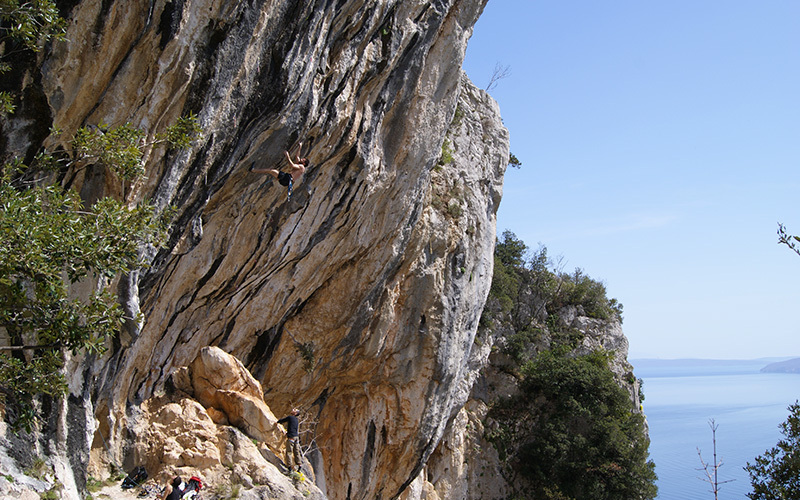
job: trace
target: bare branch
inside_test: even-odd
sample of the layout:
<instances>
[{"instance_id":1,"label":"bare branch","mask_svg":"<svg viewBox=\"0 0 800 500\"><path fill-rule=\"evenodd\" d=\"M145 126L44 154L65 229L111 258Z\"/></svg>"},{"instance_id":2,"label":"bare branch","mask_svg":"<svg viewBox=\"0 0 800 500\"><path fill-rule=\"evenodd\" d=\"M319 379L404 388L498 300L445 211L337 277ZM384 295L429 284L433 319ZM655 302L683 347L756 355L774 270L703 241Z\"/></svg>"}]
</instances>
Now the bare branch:
<instances>
[{"instance_id":1,"label":"bare branch","mask_svg":"<svg viewBox=\"0 0 800 500\"><path fill-rule=\"evenodd\" d=\"M56 349L62 347L60 343L54 343L50 344L39 345L19 346L0 346L0 351L10 351L33 350Z\"/></svg>"},{"instance_id":2,"label":"bare branch","mask_svg":"<svg viewBox=\"0 0 800 500\"><path fill-rule=\"evenodd\" d=\"M712 431L713 455L713 464L706 463L703 459L699 447L697 450L700 461L703 467L695 470L703 470L707 478L698 478L701 480L709 483L712 487L711 491L714 495L715 500L718 500L718 493L720 489L719 485L734 481L735 480L718 481L718 472L724 463L717 460L716 445L716 431L718 427L714 419L710 419L709 424Z\"/></svg>"},{"instance_id":3,"label":"bare branch","mask_svg":"<svg viewBox=\"0 0 800 500\"><path fill-rule=\"evenodd\" d=\"M487 92L491 90L496 87L498 82L503 79L507 78L510 74L510 66L501 66L499 62L496 64L488 85L487 84L486 90Z\"/></svg>"}]
</instances>

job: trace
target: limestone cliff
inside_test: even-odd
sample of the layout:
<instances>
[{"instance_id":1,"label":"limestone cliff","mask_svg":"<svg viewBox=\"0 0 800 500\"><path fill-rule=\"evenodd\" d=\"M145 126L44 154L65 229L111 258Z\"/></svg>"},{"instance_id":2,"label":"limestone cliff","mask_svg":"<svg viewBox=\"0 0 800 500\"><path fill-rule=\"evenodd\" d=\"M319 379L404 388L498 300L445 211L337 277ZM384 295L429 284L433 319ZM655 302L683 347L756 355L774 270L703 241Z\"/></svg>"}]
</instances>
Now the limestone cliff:
<instances>
[{"instance_id":1,"label":"limestone cliff","mask_svg":"<svg viewBox=\"0 0 800 500\"><path fill-rule=\"evenodd\" d=\"M242 361L263 388L266 403L278 415L298 405L316 419L316 442L322 456L315 471L329 498L393 498L416 477L469 393L473 340L490 281L497 209L508 155L508 137L494 102L462 76L461 65L470 32L486 0L321 0L302 2L290 0L86 0L58 2L69 23L66 43L53 43L20 79L28 104L2 123L4 154L33 155L54 125L68 138L79 126L127 123L156 135L182 114L196 113L204 134L190 150L175 154L155 147L146 151L144 179L130 186L99 170L68 172L59 180L78 189L88 199L111 193L131 203L147 198L177 210L167 247L149 254L151 266L125 278L118 287L128 313L143 313L144 323L129 325L101 359L72 359L69 397L57 409L30 453L48 456L66 492L83 491L84 472L100 459L132 468L131 440L141 422L143 403L163 393L173 372L190 364L205 346L216 346ZM282 153L300 142L311 165L289 201L284 187L247 167L282 165ZM56 149L59 139L49 138L44 145ZM4 441L11 456L18 442Z\"/></svg>"}]
</instances>

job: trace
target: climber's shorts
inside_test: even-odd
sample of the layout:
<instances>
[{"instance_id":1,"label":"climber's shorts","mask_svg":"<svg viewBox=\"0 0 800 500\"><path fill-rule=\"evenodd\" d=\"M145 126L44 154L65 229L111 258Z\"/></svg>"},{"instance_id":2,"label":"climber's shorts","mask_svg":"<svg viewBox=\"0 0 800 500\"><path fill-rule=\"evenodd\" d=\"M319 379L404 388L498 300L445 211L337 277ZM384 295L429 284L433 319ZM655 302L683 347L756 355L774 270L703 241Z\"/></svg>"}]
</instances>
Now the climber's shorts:
<instances>
[{"instance_id":1,"label":"climber's shorts","mask_svg":"<svg viewBox=\"0 0 800 500\"><path fill-rule=\"evenodd\" d=\"M286 186L290 186L292 183L292 177L290 174L283 172L279 172L278 175L278 180L281 185Z\"/></svg>"}]
</instances>

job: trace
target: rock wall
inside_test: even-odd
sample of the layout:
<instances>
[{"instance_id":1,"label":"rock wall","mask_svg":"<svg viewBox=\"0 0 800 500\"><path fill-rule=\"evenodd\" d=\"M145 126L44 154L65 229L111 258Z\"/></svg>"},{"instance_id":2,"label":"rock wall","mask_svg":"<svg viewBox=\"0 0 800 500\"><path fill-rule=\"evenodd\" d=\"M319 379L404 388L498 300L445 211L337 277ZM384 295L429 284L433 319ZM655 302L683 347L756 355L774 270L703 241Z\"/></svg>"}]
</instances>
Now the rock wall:
<instances>
[{"instance_id":1,"label":"rock wall","mask_svg":"<svg viewBox=\"0 0 800 500\"><path fill-rule=\"evenodd\" d=\"M59 439L80 452L64 459L63 469L76 471L69 491L82 490L81 472L90 467L88 449L104 450L91 456L131 467L130 437L141 413L140 405L162 391L174 371L189 364L205 346L216 346L240 359L262 386L267 403L278 414L298 405L314 417L329 498L394 498L417 476L468 394L473 340L491 278L495 220L508 153L508 137L494 102L464 79L460 68L468 38L486 0L321 0L302 2L287 0L84 0L61 3L69 24L66 43L54 44L39 60L24 83L28 92L41 96L39 108L23 108L3 124L5 153L31 154L52 124L69 137L79 126L130 123L154 135L183 114L196 113L204 135L190 150L176 153L155 147L146 150L146 177L131 185L95 169L67 173L60 181L78 188L87 199L110 193L132 202L148 198L177 210L167 248L148 251L152 266L122 279L119 292L129 313L142 312L145 319L114 340L103 359L72 360L69 398ZM289 201L284 188L266 176L248 172L251 163L264 167L283 165L282 153L300 143L311 164ZM48 139L46 146L56 148L60 139Z\"/></svg>"}]
</instances>

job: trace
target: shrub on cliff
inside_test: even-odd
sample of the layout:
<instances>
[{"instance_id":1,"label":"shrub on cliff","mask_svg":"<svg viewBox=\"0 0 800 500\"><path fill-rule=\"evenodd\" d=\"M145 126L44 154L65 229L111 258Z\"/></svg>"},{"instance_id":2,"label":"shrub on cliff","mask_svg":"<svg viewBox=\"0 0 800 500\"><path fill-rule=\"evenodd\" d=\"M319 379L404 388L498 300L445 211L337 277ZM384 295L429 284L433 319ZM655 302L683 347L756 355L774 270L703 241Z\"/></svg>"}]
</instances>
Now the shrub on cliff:
<instances>
[{"instance_id":1,"label":"shrub on cliff","mask_svg":"<svg viewBox=\"0 0 800 500\"><path fill-rule=\"evenodd\" d=\"M619 386L608 366L609 357L606 353L596 352L586 356L572 357L565 348L540 353L522 368L521 395L496 404L489 416L502 425L489 437L496 445L518 490L527 498L538 499L612 500L619 499L652 499L656 494L654 463L648 459L648 441L642 416L632 411L630 399L626 391Z\"/></svg>"},{"instance_id":2,"label":"shrub on cliff","mask_svg":"<svg viewBox=\"0 0 800 500\"><path fill-rule=\"evenodd\" d=\"M496 322L519 334L530 335L546 325L552 334L570 334L559 330L557 318L560 310L566 306L580 306L586 316L601 319L622 319L622 304L615 299L608 299L605 284L591 278L578 268L572 273L565 273L560 270L560 264L549 257L546 246L541 245L534 253L510 231L505 231L496 244L494 270L491 289L481 319L481 326L487 328Z\"/></svg>"},{"instance_id":3,"label":"shrub on cliff","mask_svg":"<svg viewBox=\"0 0 800 500\"><path fill-rule=\"evenodd\" d=\"M608 320L621 319L622 305L607 297L605 285L588 277L580 268L571 274L563 273L549 257L543 245L533 252L511 232L506 231L498 241L495 253L495 273L481 325L503 338L504 351L512 361L501 368L517 375L520 392L518 396L493 402L487 425L487 437L494 445L504 466L504 474L516 497L553 500L586 499L650 499L656 495L654 464L648 460L648 440L643 417L636 412L627 390L622 387L609 366L610 353L597 352L577 357L574 352L585 334L566 326L558 317L565 307L574 306L587 316Z\"/></svg>"}]
</instances>

